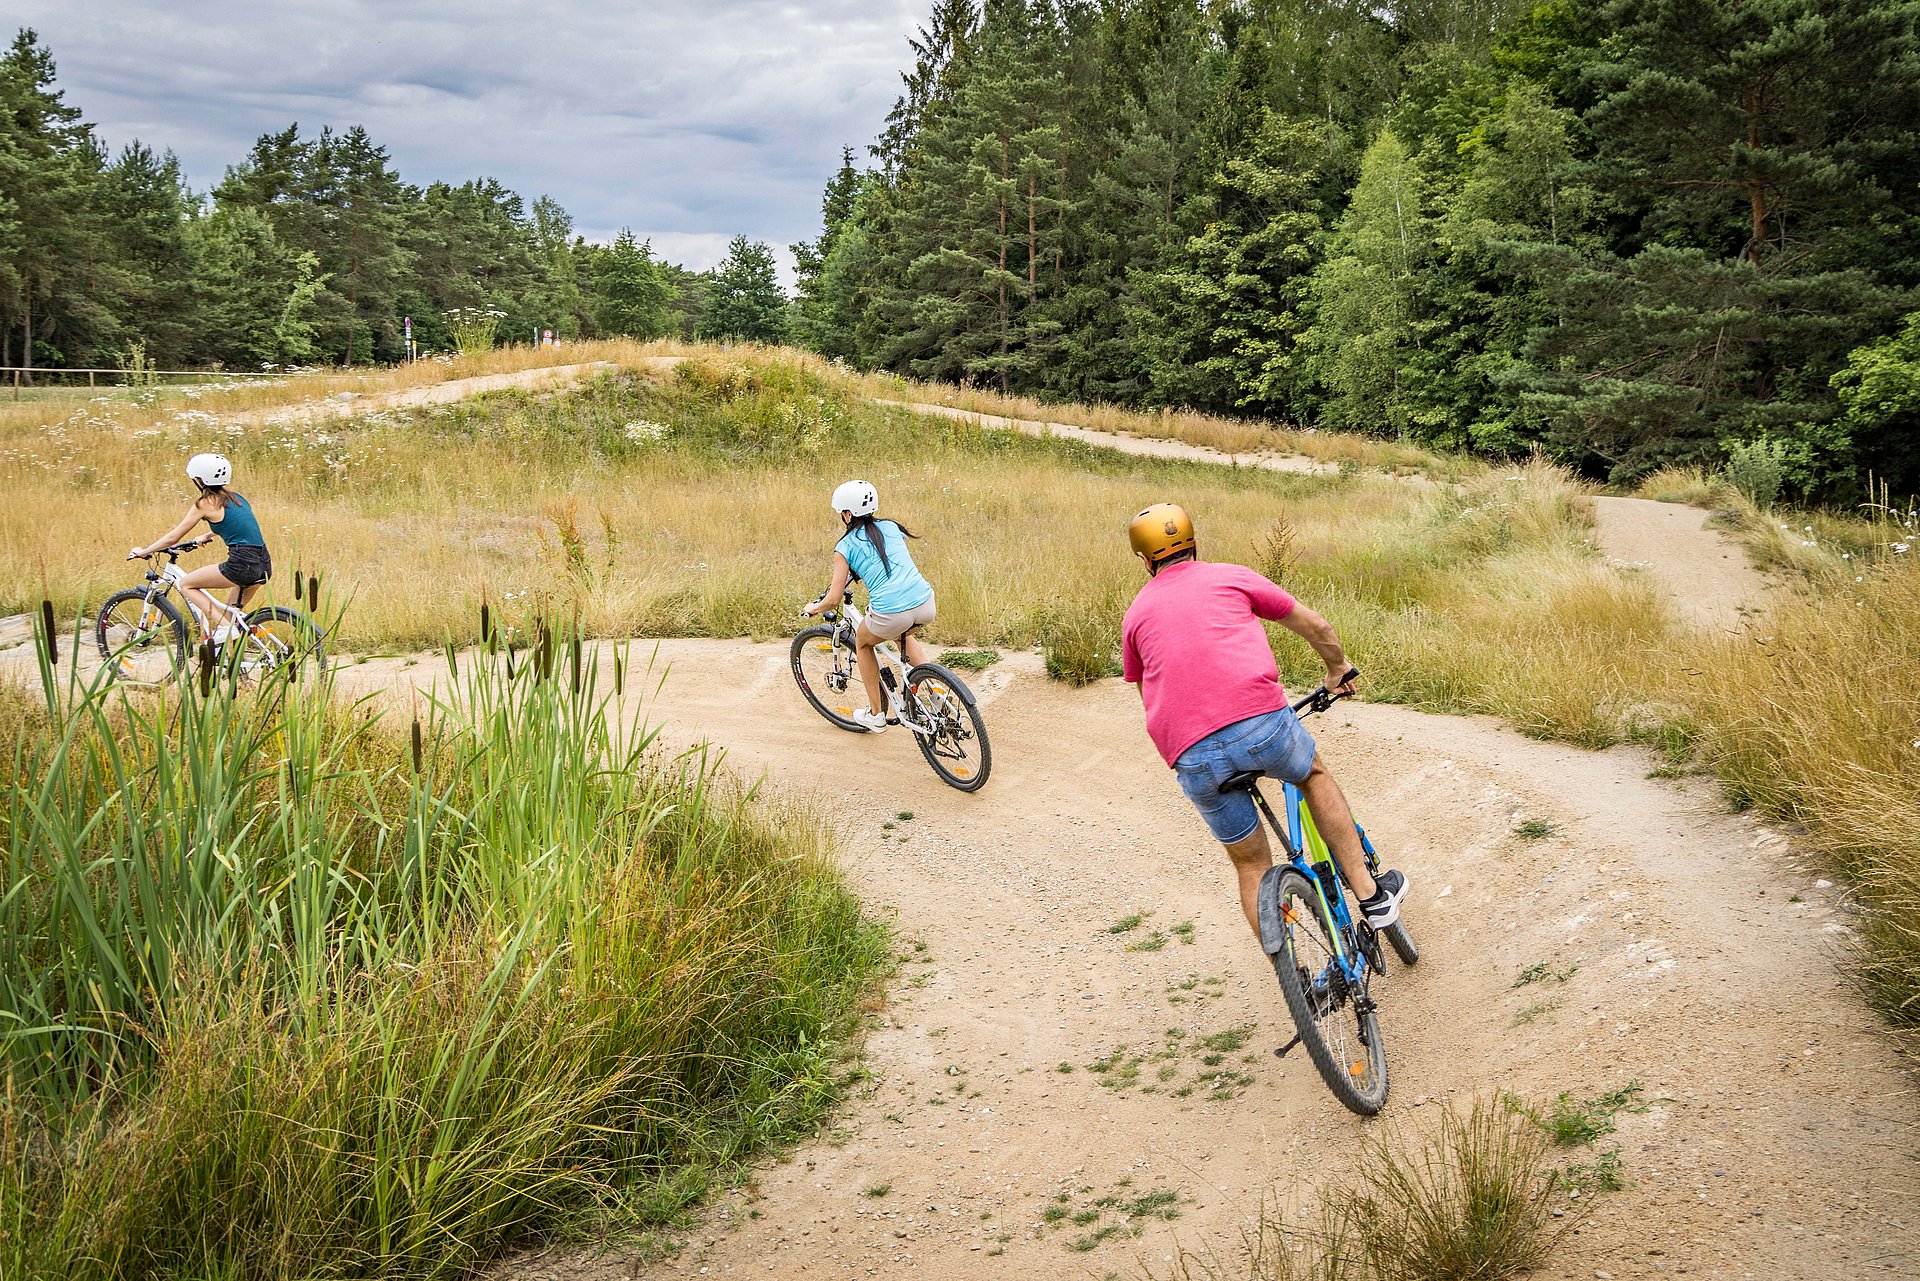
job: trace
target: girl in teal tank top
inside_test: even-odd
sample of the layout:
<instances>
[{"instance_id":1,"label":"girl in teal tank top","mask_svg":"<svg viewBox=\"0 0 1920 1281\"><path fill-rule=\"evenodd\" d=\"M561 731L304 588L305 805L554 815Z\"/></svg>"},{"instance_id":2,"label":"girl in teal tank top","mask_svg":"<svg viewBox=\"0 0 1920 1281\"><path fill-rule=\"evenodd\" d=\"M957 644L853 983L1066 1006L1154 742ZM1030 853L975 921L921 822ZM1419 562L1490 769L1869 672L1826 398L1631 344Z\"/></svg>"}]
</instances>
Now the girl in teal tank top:
<instances>
[{"instance_id":1,"label":"girl in teal tank top","mask_svg":"<svg viewBox=\"0 0 1920 1281\"><path fill-rule=\"evenodd\" d=\"M853 710L852 720L871 732L883 732L888 721L874 648L880 642L899 640L910 665L928 661L932 655L916 630L935 619L934 589L919 571L906 542L915 536L897 521L877 519L878 494L870 482L848 481L835 490L831 501L846 531L836 545L830 587L803 611L813 617L839 604L854 576L867 583L870 607L856 632L856 658L870 706Z\"/></svg>"},{"instance_id":2,"label":"girl in teal tank top","mask_svg":"<svg viewBox=\"0 0 1920 1281\"><path fill-rule=\"evenodd\" d=\"M211 531L193 543L196 548L218 535L227 548L227 558L217 566L204 566L188 573L179 581L184 595L195 605L210 625L218 625L211 638L216 645L230 638L236 630L224 612L216 606L207 588L229 588L229 603L240 608L271 576L271 562L256 514L244 497L228 488L233 470L229 460L217 454L196 454L185 468L200 494L176 527L155 544L133 548L129 559L148 557L161 549L179 544L203 520Z\"/></svg>"}]
</instances>

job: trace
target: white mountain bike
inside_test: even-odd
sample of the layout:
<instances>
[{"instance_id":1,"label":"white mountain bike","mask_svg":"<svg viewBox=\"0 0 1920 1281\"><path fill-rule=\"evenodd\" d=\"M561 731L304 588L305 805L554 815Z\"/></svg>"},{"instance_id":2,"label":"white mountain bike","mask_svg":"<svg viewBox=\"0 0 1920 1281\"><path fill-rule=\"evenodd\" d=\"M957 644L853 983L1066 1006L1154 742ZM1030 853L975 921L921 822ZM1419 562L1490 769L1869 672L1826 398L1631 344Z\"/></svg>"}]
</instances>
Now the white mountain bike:
<instances>
[{"instance_id":1,"label":"white mountain bike","mask_svg":"<svg viewBox=\"0 0 1920 1281\"><path fill-rule=\"evenodd\" d=\"M964 792L976 791L986 783L991 768L991 750L983 720L971 689L949 669L933 661L907 667L895 642L883 642L875 647L889 720L911 730L925 759L943 781ZM848 598L840 606L821 614L822 624L802 630L793 641L790 653L793 676L810 705L832 724L850 732L869 732L852 719L855 707L866 705L866 693L857 666L855 636L863 615Z\"/></svg>"},{"instance_id":2,"label":"white mountain bike","mask_svg":"<svg viewBox=\"0 0 1920 1281\"><path fill-rule=\"evenodd\" d=\"M178 558L201 545L194 540L155 551L168 560L158 571L147 570L145 585L113 594L102 604L97 621L97 640L102 659L116 678L150 685L173 679L188 669L189 622L169 598L186 574L177 564ZM200 636L211 639L221 624L232 627L231 638L218 647L224 660L237 645L239 653L232 659L244 678L311 662L314 671L325 670L324 634L305 611L270 605L247 612L209 594L222 616L222 623L211 623L184 590L181 597Z\"/></svg>"}]
</instances>

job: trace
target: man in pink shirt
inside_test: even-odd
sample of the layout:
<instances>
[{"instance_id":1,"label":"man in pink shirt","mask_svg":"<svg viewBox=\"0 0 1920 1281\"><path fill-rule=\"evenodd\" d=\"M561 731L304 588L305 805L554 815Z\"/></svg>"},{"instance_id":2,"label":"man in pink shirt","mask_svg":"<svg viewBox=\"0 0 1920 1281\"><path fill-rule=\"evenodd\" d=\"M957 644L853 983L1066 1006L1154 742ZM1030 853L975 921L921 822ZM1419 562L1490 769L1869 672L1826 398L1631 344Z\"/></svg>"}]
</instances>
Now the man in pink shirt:
<instances>
[{"instance_id":1,"label":"man in pink shirt","mask_svg":"<svg viewBox=\"0 0 1920 1281\"><path fill-rule=\"evenodd\" d=\"M1159 503L1139 513L1129 527L1130 544L1150 577L1126 613L1123 625L1123 675L1140 686L1149 735L1235 866L1244 914L1258 937L1257 891L1273 859L1266 831L1248 791L1219 792L1220 785L1235 774L1255 770L1296 784L1369 924L1381 929L1397 920L1407 881L1399 871L1370 872L1343 792L1316 752L1315 743L1290 708L1262 619L1278 622L1310 643L1327 665L1326 689L1351 694L1359 675L1349 664L1332 625L1265 577L1240 565L1199 561L1193 526L1183 508Z\"/></svg>"}]
</instances>

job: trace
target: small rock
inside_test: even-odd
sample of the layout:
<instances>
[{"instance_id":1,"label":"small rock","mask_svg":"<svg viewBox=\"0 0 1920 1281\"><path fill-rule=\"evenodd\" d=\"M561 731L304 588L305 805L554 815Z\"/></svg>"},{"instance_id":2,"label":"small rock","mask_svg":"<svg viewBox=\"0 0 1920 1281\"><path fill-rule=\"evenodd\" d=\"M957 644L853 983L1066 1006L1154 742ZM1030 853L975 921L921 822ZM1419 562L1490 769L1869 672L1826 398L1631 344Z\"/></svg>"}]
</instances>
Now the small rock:
<instances>
[{"instance_id":1,"label":"small rock","mask_svg":"<svg viewBox=\"0 0 1920 1281\"><path fill-rule=\"evenodd\" d=\"M1820 879L1815 882L1815 889L1825 890L1832 888L1833 882L1826 879Z\"/></svg>"}]
</instances>

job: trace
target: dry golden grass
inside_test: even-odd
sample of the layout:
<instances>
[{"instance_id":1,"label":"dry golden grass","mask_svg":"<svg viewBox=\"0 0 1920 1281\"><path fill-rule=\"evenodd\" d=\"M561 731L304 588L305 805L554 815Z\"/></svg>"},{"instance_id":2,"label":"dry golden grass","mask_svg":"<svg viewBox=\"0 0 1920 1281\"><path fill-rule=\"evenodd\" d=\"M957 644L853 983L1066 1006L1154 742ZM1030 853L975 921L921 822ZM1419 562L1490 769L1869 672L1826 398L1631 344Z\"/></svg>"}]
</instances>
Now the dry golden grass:
<instances>
[{"instance_id":1,"label":"dry golden grass","mask_svg":"<svg viewBox=\"0 0 1920 1281\"><path fill-rule=\"evenodd\" d=\"M940 639L1011 645L1033 644L1047 612L1095 596L1123 601L1138 579L1119 532L1142 503L1175 494L1201 514L1212 555L1243 559L1277 515L1328 530L1387 519L1421 523L1439 497L1380 477L1296 478L1122 458L1108 451L980 432L964 424L863 406L822 362L707 351L685 373L614 379L578 396L496 394L483 406L281 426L218 426L203 407L114 407L43 427L0 426L0 462L14 500L0 516L0 609L23 610L45 590L69 617L137 577L122 548L158 537L185 508L191 493L177 471L188 452L217 446L236 458L240 488L260 511L283 586L295 568L323 571L331 587L352 593L347 646L422 646L472 635L483 596L511 620L540 604L577 613L599 635L767 634L788 627L791 607L819 591L837 528L823 500L840 478L860 473L883 488L888 509L929 536L915 548L941 595ZM619 458L566 439L576 419L582 435L617 433L628 421L693 419L723 401L741 419L799 421L819 439L756 453L732 453L723 433L696 446L622 448ZM566 353L633 364L661 349L629 347ZM255 389L241 409L252 412L281 389ZM453 370L462 376L501 371L479 363Z\"/></svg>"},{"instance_id":2,"label":"dry golden grass","mask_svg":"<svg viewBox=\"0 0 1920 1281\"><path fill-rule=\"evenodd\" d=\"M1867 971L1899 1023L1920 1028L1920 565L1911 542L1857 577L1819 595L1780 606L1761 634L1717 642L1694 676L1687 706L1698 722L1698 748L1737 800L1804 824L1813 840L1856 885L1871 912Z\"/></svg>"}]
</instances>

